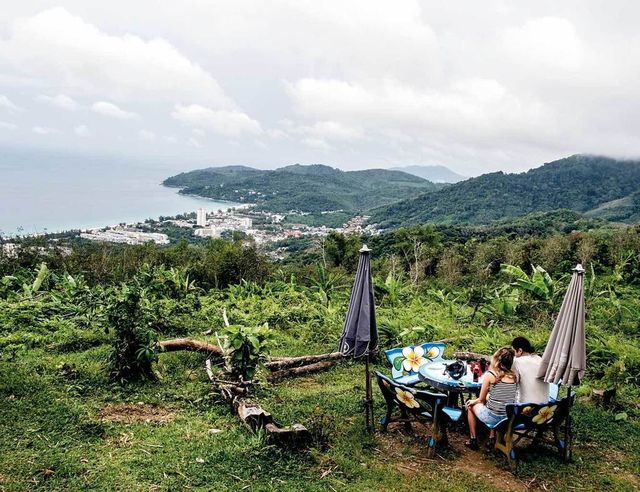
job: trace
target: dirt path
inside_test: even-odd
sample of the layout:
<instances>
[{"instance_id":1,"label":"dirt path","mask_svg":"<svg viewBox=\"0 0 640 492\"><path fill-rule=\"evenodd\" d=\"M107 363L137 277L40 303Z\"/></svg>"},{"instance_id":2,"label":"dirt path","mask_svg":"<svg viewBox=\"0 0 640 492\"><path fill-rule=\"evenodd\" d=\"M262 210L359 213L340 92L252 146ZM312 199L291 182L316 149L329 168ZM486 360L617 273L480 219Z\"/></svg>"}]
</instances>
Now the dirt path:
<instances>
[{"instance_id":1,"label":"dirt path","mask_svg":"<svg viewBox=\"0 0 640 492\"><path fill-rule=\"evenodd\" d=\"M444 452L446 457L439 453L435 458L427 458L426 447L414 445L418 442L425 442L427 434L423 426L419 424L414 424L414 429L411 435L404 435L402 427L391 423L388 434L379 434L378 440L380 453L383 461L394 466L401 473L408 476L418 475L423 472L424 465L437 463L438 468L444 473L458 471L462 471L474 477L479 481L503 491L516 492L526 491L538 488L539 484L534 482L528 483L517 478L508 469L497 466L495 460L490 456L481 451L471 451L464 446L465 437L455 432L449 433L449 446Z\"/></svg>"}]
</instances>

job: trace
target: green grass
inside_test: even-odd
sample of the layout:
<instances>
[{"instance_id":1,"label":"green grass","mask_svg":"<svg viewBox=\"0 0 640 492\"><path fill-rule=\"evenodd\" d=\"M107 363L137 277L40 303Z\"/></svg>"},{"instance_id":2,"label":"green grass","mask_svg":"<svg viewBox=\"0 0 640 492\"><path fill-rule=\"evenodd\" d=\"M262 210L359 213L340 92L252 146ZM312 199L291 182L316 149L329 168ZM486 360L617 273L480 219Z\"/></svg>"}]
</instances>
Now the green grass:
<instances>
[{"instance_id":1,"label":"green grass","mask_svg":"<svg viewBox=\"0 0 640 492\"><path fill-rule=\"evenodd\" d=\"M364 390L361 364L344 364L332 371L259 390L257 397L283 423L301 422L309 427L316 439L314 448L305 452L268 446L260 435L251 434L211 391L198 354L164 354L158 368L163 376L162 382L120 386L108 383L102 369L107 354L105 346L72 353L34 349L0 365L0 436L0 490L242 490L396 490L424 483L437 490L500 490L501 483L483 473L479 479L465 467L455 466L461 459L456 451L445 451L446 460L429 461L419 440L396 431L371 439L364 430L361 399ZM633 476L639 472L640 426L636 421L614 422L614 415L580 402L575 409L577 439L573 465L561 466L555 456L525 454L518 479L559 491L577 487L583 490L631 490L639 484ZM174 420L163 424L104 422L98 412L108 404L141 402L160 406L174 413ZM496 456L483 465L505 475L503 458ZM383 413L379 396L376 405L377 416ZM211 434L208 429L221 429L220 433Z\"/></svg>"},{"instance_id":2,"label":"green grass","mask_svg":"<svg viewBox=\"0 0 640 492\"><path fill-rule=\"evenodd\" d=\"M544 448L523 453L518 476L511 475L502 456L486 456L468 452L461 444L463 428L452 429L452 447L441 451L441 458L427 459L423 438L392 430L386 435L369 436L364 429L362 399L364 388L363 365L346 362L325 373L259 387L254 396L281 424L304 423L314 438L309 450L278 449L245 428L213 391L204 371L201 353L160 353L160 381L122 385L109 382L107 369L112 332L106 333L98 318L81 321L67 315L70 310L40 300L0 302L0 491L79 490L236 490L320 491L343 490L522 490L525 486L547 490L637 490L640 486L640 426L636 375L640 361L636 318L625 311L618 321L607 298L591 300L587 328L589 372L574 410L575 438L574 463L563 466L554 451ZM169 322L161 338L186 335L216 343L215 334L205 337L202 331L221 326L221 308L226 306L231 322L253 326L268 322L277 334L273 355L298 355L334 351L348 302L348 289L333 291L330 300L295 284L274 282L263 288L250 284L199 295L198 303L163 300ZM463 349L489 353L524 333L540 348L547 341L552 321L546 310L531 309L511 318L492 319L482 314L471 320L472 309L461 301L449 304L436 301L423 291L406 289L395 307L384 296L376 309L384 346L448 338L447 354ZM618 394L618 408L608 411L594 407L588 398L590 388L606 384L602 371L614 361L625 361L624 384ZM121 422L103 419L103 411L116 405L147 409L139 403L165 411L169 420L160 423L152 421ZM620 297L633 313L638 310L637 287L620 290ZM375 388L377 418L383 414L383 403ZM616 421L616 414L624 409L629 419ZM382 361L376 368L389 371Z\"/></svg>"}]
</instances>

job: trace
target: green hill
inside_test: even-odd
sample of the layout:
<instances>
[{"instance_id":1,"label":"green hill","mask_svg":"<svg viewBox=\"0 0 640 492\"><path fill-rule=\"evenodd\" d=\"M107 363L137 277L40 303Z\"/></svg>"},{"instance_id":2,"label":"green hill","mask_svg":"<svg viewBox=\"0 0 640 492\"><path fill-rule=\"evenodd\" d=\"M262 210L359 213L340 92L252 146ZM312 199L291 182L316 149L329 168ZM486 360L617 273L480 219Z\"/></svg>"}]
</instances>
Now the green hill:
<instances>
[{"instance_id":1,"label":"green hill","mask_svg":"<svg viewBox=\"0 0 640 492\"><path fill-rule=\"evenodd\" d=\"M163 184L172 187L179 187L181 193L243 203L253 203L262 209L277 212L296 210L313 213L338 210L357 212L392 203L401 199L437 189L433 183L423 179L403 172L379 169L346 172L323 165L302 166L297 164L273 170L264 171L242 166L231 166L219 168L209 168L183 173L166 179Z\"/></svg>"},{"instance_id":2,"label":"green hill","mask_svg":"<svg viewBox=\"0 0 640 492\"><path fill-rule=\"evenodd\" d=\"M486 224L502 219L522 216L530 213L567 209L585 213L590 216L629 222L637 221L640 214L640 198L637 192L640 188L640 161L624 161L598 156L574 155L519 174L491 173L448 186L438 191L427 193L376 209L371 220L388 227L427 222L450 224ZM606 203L610 206L602 209Z\"/></svg>"}]
</instances>

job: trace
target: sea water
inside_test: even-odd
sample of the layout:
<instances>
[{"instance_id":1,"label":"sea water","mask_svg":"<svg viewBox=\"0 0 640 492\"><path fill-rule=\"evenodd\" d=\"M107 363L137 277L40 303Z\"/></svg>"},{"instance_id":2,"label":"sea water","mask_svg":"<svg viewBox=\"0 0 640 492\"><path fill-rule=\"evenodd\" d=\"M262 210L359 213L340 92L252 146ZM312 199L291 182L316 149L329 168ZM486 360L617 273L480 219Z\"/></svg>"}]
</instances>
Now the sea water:
<instances>
[{"instance_id":1,"label":"sea water","mask_svg":"<svg viewBox=\"0 0 640 492\"><path fill-rule=\"evenodd\" d=\"M160 163L147 160L107 157L69 155L57 153L18 151L8 151L4 148L0 158L0 235L28 234L100 227L122 223L131 223L161 216L171 216L186 212L193 212L200 207L210 210L225 210L234 205L196 197L180 195L177 190L160 185L163 179L178 172L190 170L192 167L164 162Z\"/></svg>"}]
</instances>

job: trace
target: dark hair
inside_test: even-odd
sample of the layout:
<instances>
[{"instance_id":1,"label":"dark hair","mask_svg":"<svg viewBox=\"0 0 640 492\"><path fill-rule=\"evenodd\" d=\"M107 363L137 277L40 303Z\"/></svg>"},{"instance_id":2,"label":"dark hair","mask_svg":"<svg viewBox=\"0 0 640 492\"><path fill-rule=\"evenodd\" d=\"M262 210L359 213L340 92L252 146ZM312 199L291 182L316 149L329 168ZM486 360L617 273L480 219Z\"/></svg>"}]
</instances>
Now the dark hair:
<instances>
[{"instance_id":1,"label":"dark hair","mask_svg":"<svg viewBox=\"0 0 640 492\"><path fill-rule=\"evenodd\" d=\"M535 350L527 338L520 336L515 338L514 338L511 344L515 351L522 349L526 353L534 353Z\"/></svg>"}]
</instances>

